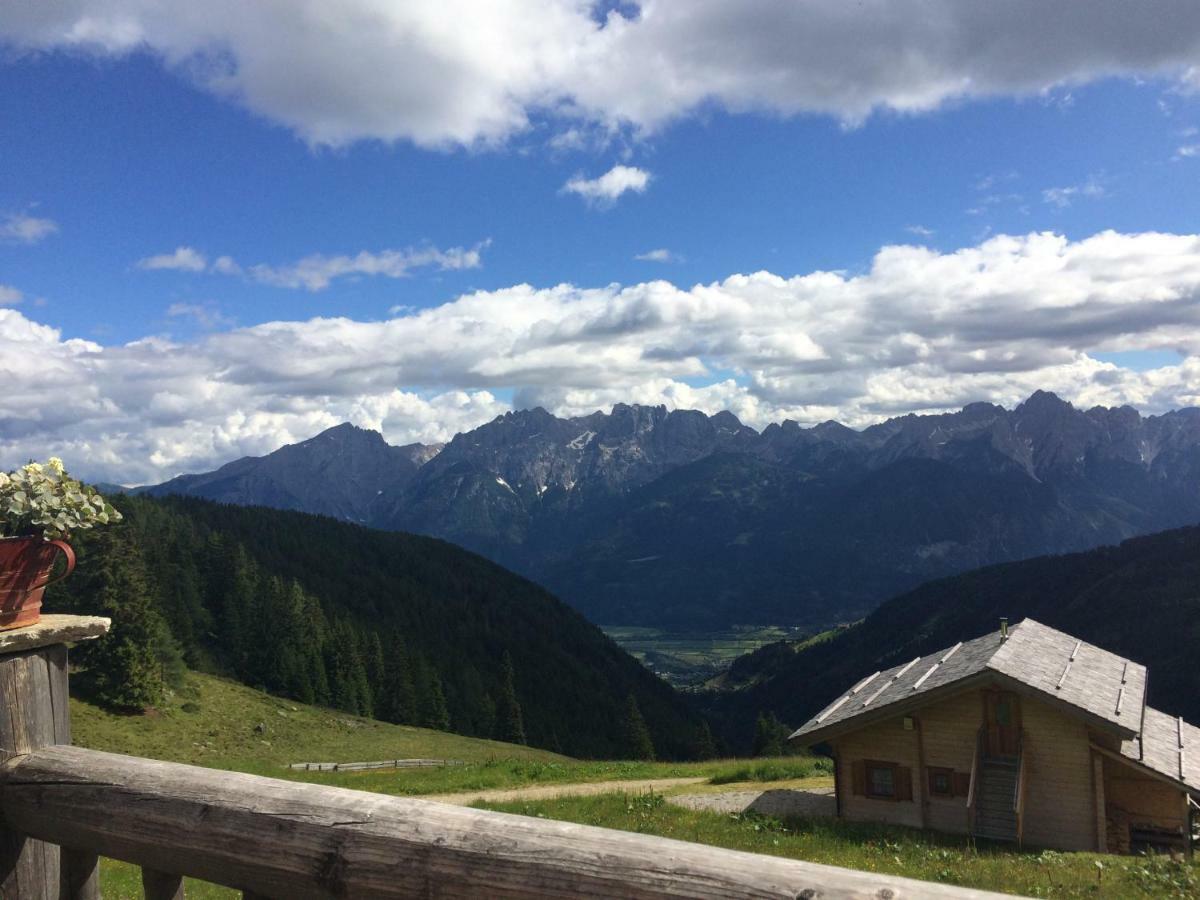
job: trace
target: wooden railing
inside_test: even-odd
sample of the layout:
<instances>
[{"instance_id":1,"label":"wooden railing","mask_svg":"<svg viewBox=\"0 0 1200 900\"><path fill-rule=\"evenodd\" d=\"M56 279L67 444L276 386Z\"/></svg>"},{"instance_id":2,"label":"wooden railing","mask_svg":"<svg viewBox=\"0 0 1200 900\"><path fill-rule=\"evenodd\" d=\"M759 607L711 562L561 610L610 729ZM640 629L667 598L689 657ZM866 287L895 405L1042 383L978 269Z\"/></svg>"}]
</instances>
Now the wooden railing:
<instances>
[{"instance_id":1,"label":"wooden railing","mask_svg":"<svg viewBox=\"0 0 1200 900\"><path fill-rule=\"evenodd\" d=\"M982 757L982 748L984 736L984 727L982 724L977 731L975 748L970 775L967 799L968 833L974 833L976 807L976 794Z\"/></svg>"},{"instance_id":2,"label":"wooden railing","mask_svg":"<svg viewBox=\"0 0 1200 900\"><path fill-rule=\"evenodd\" d=\"M3 900L96 900L101 855L141 865L147 900L182 897L182 876L191 876L238 889L248 898L443 897L538 898L609 897L650 898L999 898L990 893L717 848L650 836L107 753L70 746L66 699L66 647L59 642L0 656L0 889Z\"/></svg>"},{"instance_id":3,"label":"wooden railing","mask_svg":"<svg viewBox=\"0 0 1200 900\"><path fill-rule=\"evenodd\" d=\"M1026 773L1026 757L1024 745L1024 733L1022 729L1018 737L1017 751L1018 761L1018 770L1014 793L1013 805L1016 821L1018 847L1023 843L1023 824L1026 784L1027 780Z\"/></svg>"},{"instance_id":4,"label":"wooden railing","mask_svg":"<svg viewBox=\"0 0 1200 900\"><path fill-rule=\"evenodd\" d=\"M1186 824L1188 841L1188 852L1191 857L1195 855L1196 847L1200 845L1200 803L1189 794L1187 800L1188 820Z\"/></svg>"}]
</instances>

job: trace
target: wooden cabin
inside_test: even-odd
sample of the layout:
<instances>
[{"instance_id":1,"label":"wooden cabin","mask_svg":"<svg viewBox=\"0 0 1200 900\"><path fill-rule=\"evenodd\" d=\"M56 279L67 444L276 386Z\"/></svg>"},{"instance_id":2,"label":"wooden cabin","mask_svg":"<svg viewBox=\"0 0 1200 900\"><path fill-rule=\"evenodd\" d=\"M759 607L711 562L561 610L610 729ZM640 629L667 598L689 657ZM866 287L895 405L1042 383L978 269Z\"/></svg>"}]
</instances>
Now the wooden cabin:
<instances>
[{"instance_id":1,"label":"wooden cabin","mask_svg":"<svg viewBox=\"0 0 1200 900\"><path fill-rule=\"evenodd\" d=\"M828 745L834 758L838 816L851 820L885 822L1059 849L1125 853L1143 850L1191 852L1194 830L1200 819L1200 728L1145 705L1147 667L1026 618L1017 625L920 657L861 679L790 737L807 746Z\"/></svg>"}]
</instances>

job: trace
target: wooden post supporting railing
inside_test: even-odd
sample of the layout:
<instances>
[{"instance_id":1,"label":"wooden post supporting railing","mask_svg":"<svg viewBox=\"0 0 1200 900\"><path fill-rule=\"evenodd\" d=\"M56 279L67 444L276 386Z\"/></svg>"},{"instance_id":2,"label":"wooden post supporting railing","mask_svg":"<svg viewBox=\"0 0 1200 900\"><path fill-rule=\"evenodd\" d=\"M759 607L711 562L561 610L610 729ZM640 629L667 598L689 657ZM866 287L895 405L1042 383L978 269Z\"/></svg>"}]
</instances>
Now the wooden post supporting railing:
<instances>
[{"instance_id":1,"label":"wooden post supporting railing","mask_svg":"<svg viewBox=\"0 0 1200 900\"><path fill-rule=\"evenodd\" d=\"M56 689L28 688L34 664L0 668L0 733L25 735L0 766L0 819L8 848L0 869L0 896L5 900L94 900L96 853L142 866L146 898L182 898L182 875L240 889L247 900L326 898L579 898L820 898L824 900L932 898L1001 899L997 894L618 831L107 753L55 743L66 731L27 728L44 713L65 728L65 656L50 654L64 665L43 668L42 686L53 680Z\"/></svg>"},{"instance_id":2,"label":"wooden post supporting railing","mask_svg":"<svg viewBox=\"0 0 1200 900\"><path fill-rule=\"evenodd\" d=\"M68 701L67 643L97 637L107 632L111 621L106 618L46 615L35 625L0 633L0 762L46 747L71 743ZM90 851L60 851L59 846L29 837L0 820L0 898L42 898L58 900L59 896L84 899L99 897L97 882L97 856Z\"/></svg>"}]
</instances>

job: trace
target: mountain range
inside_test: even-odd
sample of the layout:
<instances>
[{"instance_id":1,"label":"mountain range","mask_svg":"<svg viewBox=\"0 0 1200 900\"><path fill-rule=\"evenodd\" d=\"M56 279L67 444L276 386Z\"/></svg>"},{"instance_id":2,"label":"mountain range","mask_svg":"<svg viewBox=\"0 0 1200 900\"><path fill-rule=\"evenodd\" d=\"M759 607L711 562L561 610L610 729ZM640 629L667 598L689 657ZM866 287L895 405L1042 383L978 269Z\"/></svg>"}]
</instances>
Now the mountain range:
<instances>
[{"instance_id":1,"label":"mountain range","mask_svg":"<svg viewBox=\"0 0 1200 900\"><path fill-rule=\"evenodd\" d=\"M438 536L474 550L547 586L596 622L694 628L752 623L823 625L859 618L887 598L934 578L997 562L1081 550L1200 521L1200 408L1146 417L1131 407L1078 409L1052 394L1039 391L1013 410L979 402L950 414L902 416L858 431L830 421L807 429L790 420L755 431L730 414L619 404L608 413L561 419L540 408L508 413L441 446L390 447L379 434L346 424L263 457L239 459L209 474L183 476L143 490L153 495L184 494L225 502L317 512L380 528Z\"/></svg>"}]
</instances>

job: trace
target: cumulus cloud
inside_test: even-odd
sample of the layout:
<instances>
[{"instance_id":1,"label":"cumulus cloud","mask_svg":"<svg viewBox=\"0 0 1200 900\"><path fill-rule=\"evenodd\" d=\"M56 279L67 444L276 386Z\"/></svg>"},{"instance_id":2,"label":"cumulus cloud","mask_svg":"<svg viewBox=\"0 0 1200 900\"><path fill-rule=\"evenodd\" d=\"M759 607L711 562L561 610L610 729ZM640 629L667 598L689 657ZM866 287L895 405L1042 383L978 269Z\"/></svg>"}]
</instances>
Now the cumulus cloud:
<instances>
[{"instance_id":1,"label":"cumulus cloud","mask_svg":"<svg viewBox=\"0 0 1200 900\"><path fill-rule=\"evenodd\" d=\"M432 268L442 271L479 268L482 264L482 251L491 244L489 239L470 248L456 247L443 250L430 246L383 250L377 253L362 251L353 256L313 254L291 263L278 266L259 264L245 268L228 255L220 256L210 264L204 254L190 247L181 246L171 253L144 258L136 264L140 269L214 273L233 276L246 275L259 283L288 288L302 288L311 292L324 291L335 279L352 276L382 276L392 278L403 278L416 268Z\"/></svg>"},{"instance_id":2,"label":"cumulus cloud","mask_svg":"<svg viewBox=\"0 0 1200 900\"><path fill-rule=\"evenodd\" d=\"M205 255L191 247L185 246L179 246L173 252L155 255L143 258L136 263L137 268L148 270L169 270L195 272L204 271L207 267L207 259Z\"/></svg>"},{"instance_id":3,"label":"cumulus cloud","mask_svg":"<svg viewBox=\"0 0 1200 900\"><path fill-rule=\"evenodd\" d=\"M344 420L379 429L393 442L442 441L509 408L497 396L513 390L518 405L539 404L559 413L586 413L621 400L733 411L755 427L789 416L809 425L832 417L858 427L898 413L952 409L979 399L1012 405L1040 387L1084 405L1130 403L1147 412L1200 404L1200 235L1106 232L1076 242L1052 233L1000 236L947 253L912 245L885 246L862 273L819 271L790 276L758 271L684 289L662 280L604 288L519 286L469 293L429 309L400 308L384 322L326 318L213 331L184 342L154 336L114 347L71 338L10 308L0 308L0 368L9 373L0 403L0 458L12 463L54 452L88 476L128 482L158 480L182 471L207 469L238 455L264 453ZM1137 373L1091 355L1154 349L1174 349L1184 358L1179 364Z\"/></svg>"},{"instance_id":4,"label":"cumulus cloud","mask_svg":"<svg viewBox=\"0 0 1200 900\"><path fill-rule=\"evenodd\" d=\"M665 248L658 248L636 255L634 260L662 263L668 263L680 261L680 256Z\"/></svg>"},{"instance_id":5,"label":"cumulus cloud","mask_svg":"<svg viewBox=\"0 0 1200 900\"><path fill-rule=\"evenodd\" d=\"M34 244L55 233L59 230L58 224L51 219L35 217L24 213L10 213L0 216L0 242Z\"/></svg>"},{"instance_id":6,"label":"cumulus cloud","mask_svg":"<svg viewBox=\"0 0 1200 900\"><path fill-rule=\"evenodd\" d=\"M618 164L602 175L591 179L578 175L567 181L562 188L563 193L576 194L590 203L603 206L610 205L626 192L644 193L651 179L650 173L637 167L632 167Z\"/></svg>"},{"instance_id":7,"label":"cumulus cloud","mask_svg":"<svg viewBox=\"0 0 1200 900\"><path fill-rule=\"evenodd\" d=\"M427 147L497 143L529 127L531 118L546 113L569 126L650 130L711 104L736 112L761 111L784 115L817 113L856 123L877 110L923 112L957 99L1009 95L1054 96L1051 91L1114 75L1160 76L1189 91L1200 82L1200 6L1186 0L1151 0L1149 6L1120 0L1051 4L1033 0L973 4L954 0L808 0L758 0L738 5L719 0L642 0L598 16L590 0L409 0L403 3L349 0L332 5L322 0L209 0L202 4L161 4L132 0L73 0L69 3L9 3L0 5L0 37L17 46L119 56L145 50L202 87L286 126L313 144L341 145L361 139L408 140Z\"/></svg>"},{"instance_id":8,"label":"cumulus cloud","mask_svg":"<svg viewBox=\"0 0 1200 900\"><path fill-rule=\"evenodd\" d=\"M16 288L8 285L0 284L0 306L17 305L23 300L23 293Z\"/></svg>"}]
</instances>

